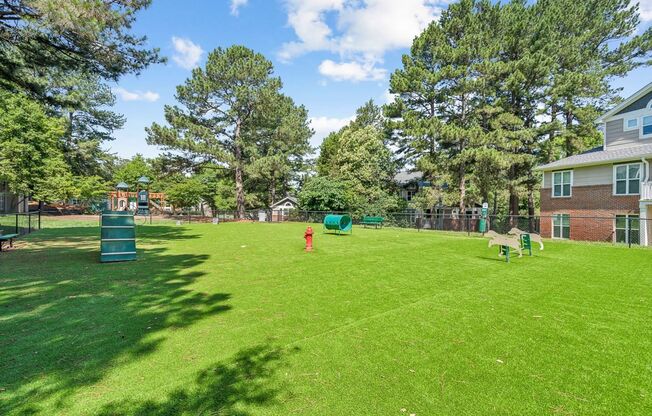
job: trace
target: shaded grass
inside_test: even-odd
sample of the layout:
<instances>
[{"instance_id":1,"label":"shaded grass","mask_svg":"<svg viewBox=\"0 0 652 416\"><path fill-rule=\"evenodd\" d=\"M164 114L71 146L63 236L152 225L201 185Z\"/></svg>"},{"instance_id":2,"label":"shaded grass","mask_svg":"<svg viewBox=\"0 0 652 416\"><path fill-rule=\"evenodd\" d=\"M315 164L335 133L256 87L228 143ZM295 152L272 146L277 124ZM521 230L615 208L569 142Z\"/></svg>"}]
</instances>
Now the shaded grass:
<instances>
[{"instance_id":1,"label":"shaded grass","mask_svg":"<svg viewBox=\"0 0 652 416\"><path fill-rule=\"evenodd\" d=\"M352 236L315 235L316 252L303 254L303 224L230 224L160 225L138 227L139 261L130 263L98 264L98 229L93 226L44 230L29 237L27 246L0 256L0 390L0 414L75 414L138 415L213 414L238 415L437 414L650 414L652 410L652 276L649 250L551 242L532 258L515 259L509 265L499 260L483 239L408 230L355 230Z\"/></svg>"}]
</instances>

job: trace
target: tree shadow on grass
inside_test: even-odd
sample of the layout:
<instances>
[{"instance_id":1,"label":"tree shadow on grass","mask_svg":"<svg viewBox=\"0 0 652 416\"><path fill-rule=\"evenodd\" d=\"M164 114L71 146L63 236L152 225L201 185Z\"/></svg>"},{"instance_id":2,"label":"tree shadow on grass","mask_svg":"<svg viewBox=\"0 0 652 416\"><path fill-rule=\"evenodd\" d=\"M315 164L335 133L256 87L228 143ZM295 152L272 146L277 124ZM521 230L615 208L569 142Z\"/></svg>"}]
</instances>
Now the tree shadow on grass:
<instances>
[{"instance_id":1,"label":"tree shadow on grass","mask_svg":"<svg viewBox=\"0 0 652 416\"><path fill-rule=\"evenodd\" d=\"M64 408L66 399L80 388L98 381L113 364L137 359L154 352L164 339L166 330L188 326L200 320L228 311L230 294L198 292L189 286L205 273L189 270L209 259L207 255L169 253L165 246L139 250L139 260L135 262L99 264L98 228L78 227L42 231L28 239L29 246L0 259L0 389L0 414L36 414L44 411L41 406L44 401L54 401ZM146 242L148 234L157 239L181 240L198 237L181 228L151 225L141 238Z\"/></svg>"},{"instance_id":2,"label":"tree shadow on grass","mask_svg":"<svg viewBox=\"0 0 652 416\"><path fill-rule=\"evenodd\" d=\"M278 401L278 396L281 390L275 376L284 356L288 352L268 345L261 345L241 351L228 361L217 363L200 372L197 376L193 387L175 389L161 401L148 400L144 401L123 401L106 405L98 415L105 416L160 416L183 415L211 415L216 414L234 416L246 416L252 414L250 409L273 405Z\"/></svg>"}]
</instances>

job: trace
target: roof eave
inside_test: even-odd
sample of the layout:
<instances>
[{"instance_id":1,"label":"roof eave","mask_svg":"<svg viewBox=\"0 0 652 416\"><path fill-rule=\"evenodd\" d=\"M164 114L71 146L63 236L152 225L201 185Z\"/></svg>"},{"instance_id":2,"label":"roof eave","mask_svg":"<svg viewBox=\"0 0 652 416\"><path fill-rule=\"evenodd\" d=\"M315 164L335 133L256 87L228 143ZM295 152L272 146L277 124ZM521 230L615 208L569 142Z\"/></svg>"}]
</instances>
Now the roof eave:
<instances>
[{"instance_id":1,"label":"roof eave","mask_svg":"<svg viewBox=\"0 0 652 416\"><path fill-rule=\"evenodd\" d=\"M542 172L550 171L580 167L585 167L605 165L625 162L648 158L652 157L652 152L633 157L625 157L604 161L596 161L575 163L567 165L552 166L544 165L535 167L534 171L544 171Z\"/></svg>"},{"instance_id":2,"label":"roof eave","mask_svg":"<svg viewBox=\"0 0 652 416\"><path fill-rule=\"evenodd\" d=\"M611 117L627 106L634 102L647 93L652 90L652 81L625 100L616 106L612 109L600 116L596 121L597 124L601 124L605 122L605 120Z\"/></svg>"}]
</instances>

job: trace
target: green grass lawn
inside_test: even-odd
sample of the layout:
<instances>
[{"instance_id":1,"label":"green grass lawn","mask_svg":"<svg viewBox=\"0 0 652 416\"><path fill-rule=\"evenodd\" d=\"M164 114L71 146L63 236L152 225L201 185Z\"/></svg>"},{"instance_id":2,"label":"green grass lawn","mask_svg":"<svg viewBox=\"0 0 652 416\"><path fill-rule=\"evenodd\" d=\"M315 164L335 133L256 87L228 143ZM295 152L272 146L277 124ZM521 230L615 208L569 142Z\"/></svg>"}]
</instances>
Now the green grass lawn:
<instances>
[{"instance_id":1,"label":"green grass lawn","mask_svg":"<svg viewBox=\"0 0 652 416\"><path fill-rule=\"evenodd\" d=\"M115 264L98 264L98 228L93 224L46 229L32 235L15 251L0 254L0 414L5 415L411 415L652 415L652 251L599 245L548 242L545 251L505 264L482 238L394 229L355 229L352 236L316 235L314 253L303 253L305 224L227 224L159 225L138 227L139 261Z\"/></svg>"}]
</instances>

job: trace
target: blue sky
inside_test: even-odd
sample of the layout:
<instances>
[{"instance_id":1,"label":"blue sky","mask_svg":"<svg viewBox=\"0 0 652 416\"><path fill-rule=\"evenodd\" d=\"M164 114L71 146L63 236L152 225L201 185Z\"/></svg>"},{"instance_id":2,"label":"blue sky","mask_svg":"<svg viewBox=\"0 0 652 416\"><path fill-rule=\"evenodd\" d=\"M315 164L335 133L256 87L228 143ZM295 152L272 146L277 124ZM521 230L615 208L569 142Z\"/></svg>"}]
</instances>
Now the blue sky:
<instances>
[{"instance_id":1,"label":"blue sky","mask_svg":"<svg viewBox=\"0 0 652 416\"><path fill-rule=\"evenodd\" d=\"M150 47L158 47L169 60L167 64L152 66L137 76L127 76L112 86L117 97L115 110L125 115L128 121L123 129L115 133L116 140L106 146L123 158L139 153L152 157L159 153L159 148L146 145L144 128L155 122L164 122L163 105L174 104L175 87L189 77L192 68L205 62L207 53L215 48L241 44L263 54L274 63L276 73L284 81L284 92L308 108L315 134L312 142L316 147L328 132L338 129L349 121L358 106L370 98L381 104L387 102L388 78L392 71L400 66L401 55L407 52L412 39L431 21L450 0L194 0L181 2L173 0L154 0L149 8L139 13L133 32L147 36ZM631 94L650 81L650 68L632 72L627 78L615 81L614 86L623 87L623 97ZM652 0L641 0L642 29L652 24Z\"/></svg>"}]
</instances>

